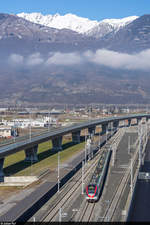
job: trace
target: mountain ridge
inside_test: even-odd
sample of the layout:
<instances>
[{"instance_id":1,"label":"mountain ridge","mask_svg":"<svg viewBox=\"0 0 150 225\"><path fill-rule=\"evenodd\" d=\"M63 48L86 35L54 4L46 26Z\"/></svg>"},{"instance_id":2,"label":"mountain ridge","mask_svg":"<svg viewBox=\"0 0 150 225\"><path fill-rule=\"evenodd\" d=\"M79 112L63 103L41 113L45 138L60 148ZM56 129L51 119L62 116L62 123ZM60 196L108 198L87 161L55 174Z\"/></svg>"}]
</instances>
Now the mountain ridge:
<instances>
[{"instance_id":1,"label":"mountain ridge","mask_svg":"<svg viewBox=\"0 0 150 225\"><path fill-rule=\"evenodd\" d=\"M77 33L69 29L57 29L34 23L14 15L4 14L0 14L0 68L0 102L13 102L19 101L20 103L29 102L40 104L44 103L73 103L75 104L79 102L87 104L92 102L119 103L141 103L150 101L150 92L149 85L150 79L149 74L150 68L149 64L150 50L148 50L150 45L150 15L145 15L134 20L130 23L122 27L117 32L115 29L101 37L87 37L87 35Z\"/></svg>"},{"instance_id":2,"label":"mountain ridge","mask_svg":"<svg viewBox=\"0 0 150 225\"><path fill-rule=\"evenodd\" d=\"M130 23L134 20L138 18L137 16L131 16L120 19L106 19L99 21L95 20L91 20L87 18L81 17L78 16L73 14L68 14L70 13L63 15L63 16L57 13L58 14L53 15L49 14L47 15L43 15L40 13L33 12L35 13L21 13L17 14L17 16L25 19L31 22L37 23L43 25L59 29L63 29L64 28L72 30L84 35L100 37L103 36L100 34L101 35L96 34L96 29L98 29L98 34L101 28L101 31L103 35L104 35L109 32L113 30L117 30L126 25ZM107 27L111 28L111 30L109 29L105 32L104 33L103 28L104 24Z\"/></svg>"}]
</instances>

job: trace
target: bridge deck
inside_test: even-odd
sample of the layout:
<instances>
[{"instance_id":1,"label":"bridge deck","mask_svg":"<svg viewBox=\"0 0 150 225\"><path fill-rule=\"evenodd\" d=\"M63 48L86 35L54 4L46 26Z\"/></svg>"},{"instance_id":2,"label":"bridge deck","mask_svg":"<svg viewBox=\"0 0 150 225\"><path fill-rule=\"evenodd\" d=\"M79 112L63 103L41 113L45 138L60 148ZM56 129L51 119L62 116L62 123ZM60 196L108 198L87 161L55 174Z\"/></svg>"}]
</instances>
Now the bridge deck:
<instances>
[{"instance_id":1,"label":"bridge deck","mask_svg":"<svg viewBox=\"0 0 150 225\"><path fill-rule=\"evenodd\" d=\"M133 114L135 115L130 115L119 117L111 117L102 119L92 120L87 122L76 124L71 126L58 129L51 131L48 132L39 136L34 137L30 140L29 138L23 141L18 141L20 140L16 138L16 142L14 144L10 144L6 146L1 147L0 150L0 158L3 158L11 154L13 154L19 151L24 149L29 148L37 144L41 143L50 139L58 136L62 136L68 133L73 132L94 126L104 124L111 122L119 121L129 119L146 117L149 118L150 116L150 114Z\"/></svg>"}]
</instances>

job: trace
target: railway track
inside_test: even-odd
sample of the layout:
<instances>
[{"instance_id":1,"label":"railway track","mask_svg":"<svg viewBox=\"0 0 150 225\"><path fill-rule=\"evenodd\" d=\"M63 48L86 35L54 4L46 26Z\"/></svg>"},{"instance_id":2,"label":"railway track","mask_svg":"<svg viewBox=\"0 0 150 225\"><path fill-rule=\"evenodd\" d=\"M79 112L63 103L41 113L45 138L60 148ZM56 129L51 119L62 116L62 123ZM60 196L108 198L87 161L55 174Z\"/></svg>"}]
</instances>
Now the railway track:
<instances>
[{"instance_id":1,"label":"railway track","mask_svg":"<svg viewBox=\"0 0 150 225\"><path fill-rule=\"evenodd\" d=\"M46 215L43 216L42 220L43 222L52 221L56 221L56 218L59 212L59 208L61 207L63 208L67 205L68 201L70 201L76 197L76 193L81 193L81 186L82 182L81 180L82 174L81 176L81 171L80 171L70 180L69 184L73 182L73 186L66 184L60 192L59 195L59 199L55 202L53 206ZM99 159L99 155L105 150L103 148L102 151L94 157L94 163L88 163L88 165L87 167L83 167L86 169L83 176L87 178L83 181L85 182L88 180L91 174L90 175L90 171L94 169L94 166L95 168ZM68 187L67 190L67 194L66 191L64 193L63 191L65 188L65 186L69 186Z\"/></svg>"},{"instance_id":2,"label":"railway track","mask_svg":"<svg viewBox=\"0 0 150 225\"><path fill-rule=\"evenodd\" d=\"M119 204L119 199L121 199L121 197L125 190L129 179L130 179L130 167L129 167L125 174L123 174L117 187L115 192L112 197L112 198L109 203L109 205L106 210L103 216L101 221L105 221L104 222L108 221L112 221L113 215L114 217L115 209L116 209L118 204ZM136 151L133 157L133 167L135 167L136 162L138 155L138 151Z\"/></svg>"},{"instance_id":3,"label":"railway track","mask_svg":"<svg viewBox=\"0 0 150 225\"><path fill-rule=\"evenodd\" d=\"M68 202L73 202L79 194L80 192L80 197L83 198L85 197L82 195L81 194L81 185L82 181L81 176L82 178L81 171L80 169L60 190L60 192L55 194L51 199L48 207L47 208L46 213L42 213L44 214L40 217L40 221L45 222L51 222L58 221L59 209L62 208L64 208L63 209L69 205ZM85 183L90 179L91 175L91 173L89 172L93 171L97 164L101 153L106 150L105 144L101 149L101 151L99 151L94 155L94 159L87 163L86 167L84 167L84 183ZM85 214L86 213L88 209L91 212L86 214L88 214L88 218L89 222L91 220L94 209L94 205L96 204L90 204L87 210L85 210ZM119 134L121 132L119 131L110 139L106 142L110 144L112 142L111 139L114 140L114 136L118 136L118 132ZM76 213L74 212L72 216L66 221L73 221ZM33 221L33 217L32 217L30 221Z\"/></svg>"},{"instance_id":4,"label":"railway track","mask_svg":"<svg viewBox=\"0 0 150 225\"><path fill-rule=\"evenodd\" d=\"M76 221L91 222L93 217L94 210L96 207L96 203L92 203L92 204L86 201L85 204L84 209L83 207L82 212L76 219ZM109 145L104 147L107 148L114 143L116 143L116 146L118 146L120 142L120 141L123 136L125 132L125 129L120 129L119 132L115 133L117 134L113 136L107 144L107 145ZM113 198L112 197L112 201L113 203L113 199L114 199L116 194L115 193ZM121 179L120 184L122 181ZM120 185L121 184L117 185L120 186ZM123 175L122 178L123 180ZM107 212L106 213L107 215Z\"/></svg>"},{"instance_id":5,"label":"railway track","mask_svg":"<svg viewBox=\"0 0 150 225\"><path fill-rule=\"evenodd\" d=\"M81 179L82 175L80 170L70 181L71 184L72 180L76 180L71 188L70 183L68 186L68 184L63 187L64 190L65 188L66 190L65 186L69 187L67 188L68 191L64 193L63 194L63 190L60 193L59 199L55 201L52 208L43 216L42 221L49 221L51 222L56 221L58 216L60 207L63 208L64 208L67 206L68 202L76 198L77 194L77 193L81 193ZM101 149L101 152L98 152L98 154L96 154L94 158L94 163L93 161L92 165L88 165L88 169L87 167L86 170L84 174L84 177L86 177L86 179L84 179L85 184L91 176L90 171L95 169L93 168L96 167L97 164L99 159L100 154L102 154L102 152L106 150L105 146L104 145ZM75 215L72 215L71 220L73 220L74 216ZM110 142L111 138L110 140L107 142ZM93 208L92 212L94 210ZM90 205L89 207L91 207ZM117 136L117 133L116 134Z\"/></svg>"},{"instance_id":6,"label":"railway track","mask_svg":"<svg viewBox=\"0 0 150 225\"><path fill-rule=\"evenodd\" d=\"M76 217L76 221L89 222L93 221L92 218L93 218L94 210L96 207L97 206L96 203L90 203L85 200L85 204L84 202L85 205L83 209L82 208L82 213ZM107 144L109 145L104 147L107 148L109 147L107 146L109 146L113 143L115 142L118 147L118 145L125 131L124 129L120 129L119 132L115 133L117 134L113 136ZM122 178L123 180L123 177ZM121 181L120 182L121 184ZM113 199L112 200L113 202Z\"/></svg>"},{"instance_id":7,"label":"railway track","mask_svg":"<svg viewBox=\"0 0 150 225\"><path fill-rule=\"evenodd\" d=\"M62 195L61 199L59 200L50 212L48 212L47 216L45 216L43 221L50 221L52 222L57 221L58 216L60 207L65 208L67 205L69 201L71 201L77 197L77 193L81 192L81 177L82 176L78 177L78 180L71 189L71 192L67 193L67 196L66 194ZM127 183L130 177L130 172L128 167L128 169L125 174L126 175L123 174L117 187L115 192L112 197L110 201L109 206L106 210L101 221L111 221L114 215L115 210L122 195L126 187L126 183ZM77 217L77 214L73 214L69 220L70 221L74 221L74 220L76 216L76 221L88 222L92 221L92 219L95 207L96 207L96 203L92 203L92 204L83 199L84 203L84 208L83 206L82 213L80 209L80 213ZM125 132L125 129L121 129L106 143L109 145L116 143L116 145L118 145ZM88 181L90 175L88 174L90 170L96 166L99 158L99 154L94 158L96 159L94 164L86 170L85 175ZM133 156L134 160L133 164L135 165L135 164L137 157L137 153L135 153L134 158ZM108 146L104 145L103 150L104 152L105 150ZM115 200L118 199L118 201Z\"/></svg>"},{"instance_id":8,"label":"railway track","mask_svg":"<svg viewBox=\"0 0 150 225\"><path fill-rule=\"evenodd\" d=\"M92 204L86 201L86 203L84 204L86 204L84 209L81 215L80 214L80 218L79 221L82 222L91 222L92 220L92 218L94 210L96 203L94 203Z\"/></svg>"}]
</instances>

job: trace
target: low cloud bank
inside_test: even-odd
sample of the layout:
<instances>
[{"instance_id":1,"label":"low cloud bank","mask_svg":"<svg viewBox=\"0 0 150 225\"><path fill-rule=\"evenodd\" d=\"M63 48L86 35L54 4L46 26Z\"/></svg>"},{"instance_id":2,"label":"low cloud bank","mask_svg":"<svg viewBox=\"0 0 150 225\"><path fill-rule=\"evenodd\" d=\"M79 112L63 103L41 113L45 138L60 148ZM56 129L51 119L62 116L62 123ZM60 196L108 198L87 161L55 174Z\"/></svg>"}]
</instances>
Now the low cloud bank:
<instances>
[{"instance_id":1,"label":"low cloud bank","mask_svg":"<svg viewBox=\"0 0 150 225\"><path fill-rule=\"evenodd\" d=\"M99 49L95 52L91 51L86 51L82 53L76 52L68 53L54 52L50 53L48 57L44 58L40 53L35 53L30 55L26 57L23 56L18 54L11 54L9 58L9 62L11 65L20 66L24 66L31 67L40 65L41 66L47 67L53 65L68 66L81 65L79 64L90 63L106 66L117 69L139 70L149 70L150 68L150 49L148 49L139 53L135 54L131 54L121 53L104 49Z\"/></svg>"}]
</instances>

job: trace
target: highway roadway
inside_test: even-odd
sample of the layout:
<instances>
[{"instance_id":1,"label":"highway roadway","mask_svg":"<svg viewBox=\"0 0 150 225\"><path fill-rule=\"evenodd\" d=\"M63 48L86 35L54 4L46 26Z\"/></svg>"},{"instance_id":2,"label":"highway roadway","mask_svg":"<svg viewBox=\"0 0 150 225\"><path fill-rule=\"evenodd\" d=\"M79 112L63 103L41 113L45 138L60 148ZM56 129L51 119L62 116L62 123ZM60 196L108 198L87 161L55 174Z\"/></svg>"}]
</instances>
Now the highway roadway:
<instances>
[{"instance_id":1,"label":"highway roadway","mask_svg":"<svg viewBox=\"0 0 150 225\"><path fill-rule=\"evenodd\" d=\"M122 121L122 120L138 118L141 119L142 117L146 117L149 118L150 116L150 114L131 114L133 115L129 115L118 117L112 117L101 119L94 120L90 120L87 122L80 123L70 126L57 129L48 132L31 138L32 139L28 138L26 140L20 141L19 137L18 139L17 137L16 140L14 144L10 144L5 146L0 147L0 158L4 158L9 155L12 154L13 154L24 149L30 148L38 144L49 140L56 137L62 136L68 133L79 131L83 129L88 128L99 125L117 121Z\"/></svg>"}]
</instances>

